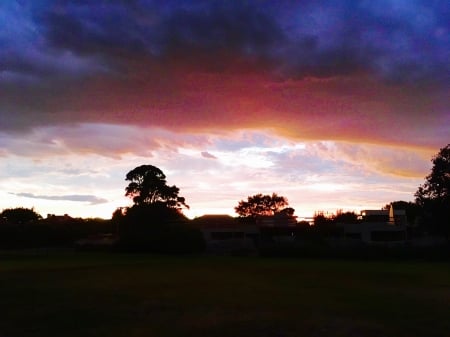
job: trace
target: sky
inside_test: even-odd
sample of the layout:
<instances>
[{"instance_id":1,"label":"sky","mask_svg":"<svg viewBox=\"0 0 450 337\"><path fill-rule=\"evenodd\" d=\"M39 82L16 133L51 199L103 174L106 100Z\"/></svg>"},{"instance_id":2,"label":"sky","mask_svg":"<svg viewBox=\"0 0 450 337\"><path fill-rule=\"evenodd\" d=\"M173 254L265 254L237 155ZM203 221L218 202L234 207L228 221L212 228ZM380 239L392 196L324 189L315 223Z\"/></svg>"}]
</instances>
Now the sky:
<instances>
[{"instance_id":1,"label":"sky","mask_svg":"<svg viewBox=\"0 0 450 337\"><path fill-rule=\"evenodd\" d=\"M166 174L168 184L177 186L191 208L184 213L191 218L205 214L232 214L239 201L258 193L284 195L300 217L308 217L319 211L378 209L390 202L398 200L413 201L415 192L431 169L431 158L450 141L450 23L450 2L443 0L394 0L214 1L86 0L58 1L6 0L0 2L0 209L15 207L33 207L39 214L67 214L77 217L110 217L116 208L132 204L125 196L125 174L142 163L157 166Z\"/></svg>"}]
</instances>

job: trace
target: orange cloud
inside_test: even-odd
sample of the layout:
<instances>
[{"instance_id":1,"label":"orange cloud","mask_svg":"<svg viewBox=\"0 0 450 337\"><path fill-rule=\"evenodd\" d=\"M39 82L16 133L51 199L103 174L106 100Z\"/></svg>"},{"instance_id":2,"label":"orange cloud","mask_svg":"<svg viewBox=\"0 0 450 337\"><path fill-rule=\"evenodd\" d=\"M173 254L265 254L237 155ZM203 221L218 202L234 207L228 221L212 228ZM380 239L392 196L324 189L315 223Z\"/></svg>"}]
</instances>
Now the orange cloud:
<instances>
[{"instance_id":1,"label":"orange cloud","mask_svg":"<svg viewBox=\"0 0 450 337\"><path fill-rule=\"evenodd\" d=\"M239 73L239 69L217 73L198 72L190 69L171 67L172 71L155 70L153 64L148 71L138 74L134 68L134 77L131 84L126 80L95 79L80 92L80 105L78 109L81 113L89 111L87 118L91 120L162 127L171 130L205 132L242 129L271 129L283 135L302 140L316 140L320 139L357 141L371 143L414 145L424 147L435 148L441 145L443 136L450 136L448 129L443 126L450 118L445 111L445 101L441 92L419 87L384 84L366 76L338 77L321 80L308 78L278 82L270 75L254 72Z\"/></svg>"}]
</instances>

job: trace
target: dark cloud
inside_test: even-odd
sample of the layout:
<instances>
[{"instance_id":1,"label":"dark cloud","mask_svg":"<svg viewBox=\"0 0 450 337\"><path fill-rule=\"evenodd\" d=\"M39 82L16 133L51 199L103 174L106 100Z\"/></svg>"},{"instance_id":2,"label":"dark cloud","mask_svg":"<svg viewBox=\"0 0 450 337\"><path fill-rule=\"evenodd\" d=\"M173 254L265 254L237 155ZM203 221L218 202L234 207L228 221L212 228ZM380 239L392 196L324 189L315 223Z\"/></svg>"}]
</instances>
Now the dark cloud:
<instances>
[{"instance_id":1,"label":"dark cloud","mask_svg":"<svg viewBox=\"0 0 450 337\"><path fill-rule=\"evenodd\" d=\"M100 3L69 2L39 14L35 18L40 24L49 47L56 50L69 50L84 58L99 58L105 67L121 72L128 67L129 63L142 58L156 62L181 62L199 69L216 72L229 68L229 62L236 58L251 58L251 62L270 62L272 52L284 39L284 33L274 17L264 7L241 2L221 1L197 1L192 3L173 1L153 3L149 2L140 4L117 1L106 5Z\"/></svg>"},{"instance_id":2,"label":"dark cloud","mask_svg":"<svg viewBox=\"0 0 450 337\"><path fill-rule=\"evenodd\" d=\"M92 205L100 204L108 202L108 200L92 195L63 195L59 196L45 195L38 195L30 193L10 193L12 194L20 197L24 197L28 198L48 200L59 201L65 201L84 202L88 202Z\"/></svg>"},{"instance_id":3,"label":"dark cloud","mask_svg":"<svg viewBox=\"0 0 450 337\"><path fill-rule=\"evenodd\" d=\"M105 71L122 71L120 65L138 55L159 60L200 58L197 67L209 67L216 62L215 72L226 66L227 58L218 60L218 53L264 61L268 70L284 77L318 76L322 77L360 72L373 72L382 78L392 81L448 81L448 46L450 42L448 20L450 9L447 1L376 1L329 1L283 1L163 1L117 1L103 2L81 1L60 1L56 4L42 2L38 5L16 3L6 6L3 16L6 33L0 35L0 81L22 81L31 76L85 75Z\"/></svg>"},{"instance_id":4,"label":"dark cloud","mask_svg":"<svg viewBox=\"0 0 450 337\"><path fill-rule=\"evenodd\" d=\"M307 1L298 5L297 10L288 15L292 24L290 32L291 42L287 48L289 55L285 55L287 63L293 62L293 66L301 73L325 76L332 74L346 74L356 71L370 71L387 80L399 82L421 80L444 80L440 71L448 68L444 55L448 54L449 31L445 18L449 12L449 6L443 1L438 1L431 4L427 1L410 1L406 2L390 1L365 2L361 1L325 1L317 2ZM296 41L310 41L308 47L299 45Z\"/></svg>"},{"instance_id":5,"label":"dark cloud","mask_svg":"<svg viewBox=\"0 0 450 337\"><path fill-rule=\"evenodd\" d=\"M447 21L450 6L444 1L413 1L402 3L395 1L374 2L352 1L324 1L282 2L256 1L252 2L230 1L201 1L187 2L171 1L162 3L148 2L129 2L115 1L108 3L77 2L69 1L37 15L50 46L71 51L83 55L99 55L107 59L130 53L141 53L155 58L180 57L188 58L190 54L205 54L210 63L217 57L216 52L225 50L229 53L266 60L272 70L278 71L283 76L328 76L346 74L362 71L371 71L386 79L395 81L433 79L443 79L442 70L447 69L449 34Z\"/></svg>"}]
</instances>

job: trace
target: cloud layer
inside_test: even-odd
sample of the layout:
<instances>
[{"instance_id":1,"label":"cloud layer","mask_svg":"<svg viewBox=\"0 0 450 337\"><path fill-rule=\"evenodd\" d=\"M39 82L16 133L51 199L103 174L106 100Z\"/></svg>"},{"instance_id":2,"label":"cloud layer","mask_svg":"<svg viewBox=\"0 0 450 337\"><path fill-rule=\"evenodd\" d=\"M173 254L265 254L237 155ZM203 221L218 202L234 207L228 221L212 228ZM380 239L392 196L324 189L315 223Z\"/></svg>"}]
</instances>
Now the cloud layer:
<instances>
[{"instance_id":1,"label":"cloud layer","mask_svg":"<svg viewBox=\"0 0 450 337\"><path fill-rule=\"evenodd\" d=\"M80 1L43 2L38 4L13 2L3 5L4 32L0 37L0 131L26 130L36 126L81 123L110 123L159 127L176 131L199 131L266 127L299 139L349 139L368 142L401 142L430 147L440 145L449 132L444 126L450 122L448 107L449 39L448 21L449 7L446 1L375 2L357 1L249 2L220 1L164 2L142 1L99 3Z\"/></svg>"},{"instance_id":2,"label":"cloud layer","mask_svg":"<svg viewBox=\"0 0 450 337\"><path fill-rule=\"evenodd\" d=\"M93 195L63 195L59 196L49 195L37 195L30 193L15 193L16 196L35 199L51 200L58 201L66 201L83 202L87 202L93 205L99 204L107 202L107 200L106 199L97 197Z\"/></svg>"},{"instance_id":3,"label":"cloud layer","mask_svg":"<svg viewBox=\"0 0 450 337\"><path fill-rule=\"evenodd\" d=\"M187 215L194 216L212 212L233 214L233 208L239 200L256 193L278 193L287 197L299 215L311 215L317 210L334 211L339 208L354 210L373 207L378 208L393 200L412 200L415 191L429 170L431 153L411 148L402 148L344 142L297 142L263 131L244 131L212 136L201 137L126 126L85 125L81 128L87 130L92 128L102 130L102 134L120 134L131 144L135 144L135 151L130 151L120 143L109 144L109 153L97 154L93 151L82 151L85 141L66 143L57 141L37 144L33 151L17 155L7 154L0 167L0 208L17 205L34 207L42 213L67 213L85 216L98 215L109 218L116 207L129 205L131 201L124 197L125 174L138 165L151 164L161 168L168 178L168 183L177 185L191 207ZM71 133L83 135L83 130L70 129L59 129L60 134ZM140 142L145 132L145 138L156 139L151 143ZM108 137L100 137L97 146L108 142ZM54 151L54 143L58 144L59 151ZM23 148L15 142L15 147Z\"/></svg>"},{"instance_id":4,"label":"cloud layer","mask_svg":"<svg viewBox=\"0 0 450 337\"><path fill-rule=\"evenodd\" d=\"M147 58L165 61L172 59L189 61L192 56L201 57L209 62L194 61L197 67L219 72L227 68L229 59L220 59L213 62L214 57L223 53L244 59L261 61L270 70L286 70L286 76L325 76L346 75L362 71L371 71L386 79L396 81L447 80L441 70L448 69L448 16L450 11L447 1L435 1L431 4L427 1L383 1L374 3L365 1L328 1L281 2L259 1L242 2L218 1L166 1L162 3L151 1L112 2L107 4L87 1L60 1L56 4L49 3L42 5L9 5L10 20L16 20L25 27L15 32L23 39L40 38L47 51L69 51L81 58L98 58L112 65L124 56L141 55Z\"/></svg>"}]
</instances>

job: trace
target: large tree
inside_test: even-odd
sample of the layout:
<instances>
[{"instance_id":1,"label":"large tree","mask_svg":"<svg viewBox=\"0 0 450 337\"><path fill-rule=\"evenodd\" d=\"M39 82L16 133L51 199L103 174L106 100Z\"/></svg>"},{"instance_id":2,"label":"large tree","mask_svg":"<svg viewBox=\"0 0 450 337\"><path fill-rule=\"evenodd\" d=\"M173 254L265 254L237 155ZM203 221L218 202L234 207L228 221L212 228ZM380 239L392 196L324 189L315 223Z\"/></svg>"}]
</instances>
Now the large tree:
<instances>
[{"instance_id":1,"label":"large tree","mask_svg":"<svg viewBox=\"0 0 450 337\"><path fill-rule=\"evenodd\" d=\"M127 173L126 180L130 182L126 188L126 193L125 195L130 197L136 205L151 205L162 204L169 208L178 208L184 207L189 208L185 202L185 198L179 196L179 188L174 185L172 186L167 185L166 177L160 169L151 165L141 165Z\"/></svg>"},{"instance_id":2,"label":"large tree","mask_svg":"<svg viewBox=\"0 0 450 337\"><path fill-rule=\"evenodd\" d=\"M424 210L425 221L431 226L430 229L434 230L447 235L450 233L450 143L448 145L440 149L439 153L432 159L433 166L430 174L425 179L425 183L419 187L415 195L416 201Z\"/></svg>"},{"instance_id":3,"label":"large tree","mask_svg":"<svg viewBox=\"0 0 450 337\"><path fill-rule=\"evenodd\" d=\"M112 219L114 224L118 229L119 236L118 249L126 251L168 253L197 252L204 250L204 241L200 230L192 228L187 225L187 218L181 213L181 207L188 208L183 197L179 197L179 187L167 185L166 177L160 169L151 165L142 165L129 172L126 176L126 180L130 182L126 189L126 195L132 198L134 202L133 207L120 208L115 211Z\"/></svg>"},{"instance_id":4,"label":"large tree","mask_svg":"<svg viewBox=\"0 0 450 337\"><path fill-rule=\"evenodd\" d=\"M243 200L239 201L238 206L235 207L235 210L238 215L242 217L251 217L273 215L282 211L288 206L288 201L286 197L280 196L273 192L272 195L268 195L258 194L248 197L247 201ZM292 214L294 210L290 207L287 211L288 214Z\"/></svg>"}]
</instances>

